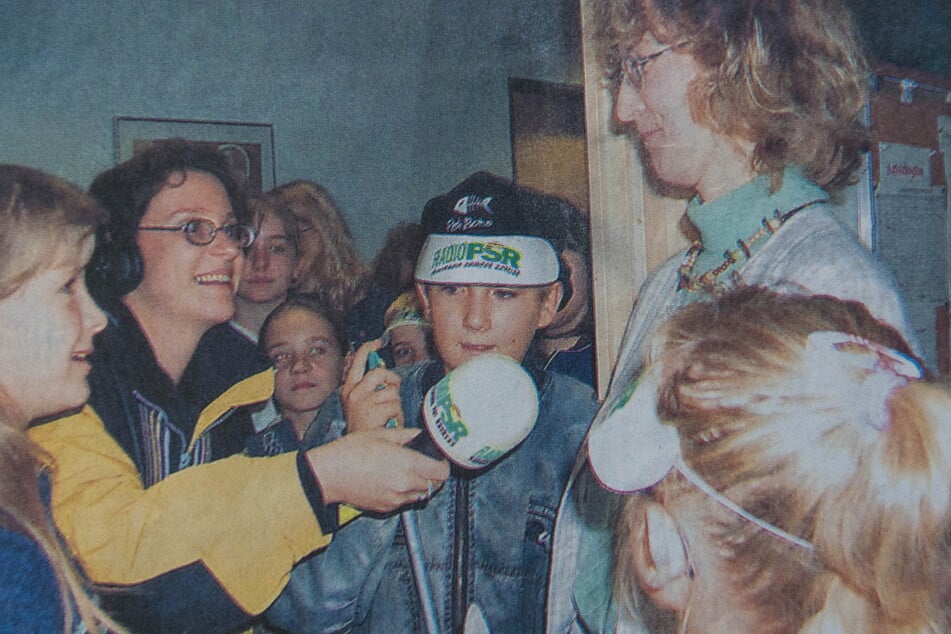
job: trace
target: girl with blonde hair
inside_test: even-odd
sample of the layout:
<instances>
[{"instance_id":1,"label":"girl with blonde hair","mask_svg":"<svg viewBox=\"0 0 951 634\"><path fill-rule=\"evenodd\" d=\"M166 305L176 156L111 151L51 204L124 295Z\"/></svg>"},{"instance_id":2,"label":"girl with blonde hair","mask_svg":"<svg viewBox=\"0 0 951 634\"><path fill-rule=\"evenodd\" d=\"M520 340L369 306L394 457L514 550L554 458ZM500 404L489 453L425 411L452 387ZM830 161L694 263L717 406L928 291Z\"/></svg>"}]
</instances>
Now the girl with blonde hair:
<instances>
[{"instance_id":1,"label":"girl with blonde hair","mask_svg":"<svg viewBox=\"0 0 951 634\"><path fill-rule=\"evenodd\" d=\"M269 313L285 301L298 284L302 267L299 230L296 216L286 207L275 203L272 196L265 194L248 199L252 222L256 235L254 242L246 251L246 264L235 298L235 314L230 325L256 344L260 329Z\"/></svg>"},{"instance_id":2,"label":"girl with blonde hair","mask_svg":"<svg viewBox=\"0 0 951 634\"><path fill-rule=\"evenodd\" d=\"M669 319L652 343L646 367L624 401L590 434L588 453L593 474L606 489L628 494L616 529L615 588L631 612L646 615L644 596L655 606L674 612L681 632L946 632L951 625L944 610L951 584L951 552L945 543L951 522L951 399L945 390L926 383L909 347L894 329L875 320L861 304L824 297L784 296L758 289L744 289L709 303L696 303ZM652 447L650 459L631 460L632 442Z\"/></svg>"},{"instance_id":3,"label":"girl with blonde hair","mask_svg":"<svg viewBox=\"0 0 951 634\"><path fill-rule=\"evenodd\" d=\"M66 632L120 630L96 605L87 589L81 573L76 570L49 518L47 469L55 469L48 456L27 437L26 430L31 422L83 406L89 395L87 378L93 336L105 326L107 319L88 294L83 273L94 247L96 226L106 217L100 207L75 186L33 169L4 164L0 168L0 306L0 631Z\"/></svg>"},{"instance_id":4,"label":"girl with blonde hair","mask_svg":"<svg viewBox=\"0 0 951 634\"><path fill-rule=\"evenodd\" d=\"M396 296L395 292L385 290L373 282L371 270L360 258L351 232L338 205L328 190L316 182L296 179L270 191L275 204L286 207L297 217L300 236L301 258L297 291L315 294L321 303L335 313L345 316L345 323L350 343L355 346L380 336L383 331L383 313Z\"/></svg>"},{"instance_id":5,"label":"girl with blonde hair","mask_svg":"<svg viewBox=\"0 0 951 634\"><path fill-rule=\"evenodd\" d=\"M329 191L314 181L296 180L274 188L271 193L276 204L289 209L297 219L302 251L302 257L299 292L317 293L323 303L342 315L360 298L369 270L357 253L354 239L338 206Z\"/></svg>"}]
</instances>

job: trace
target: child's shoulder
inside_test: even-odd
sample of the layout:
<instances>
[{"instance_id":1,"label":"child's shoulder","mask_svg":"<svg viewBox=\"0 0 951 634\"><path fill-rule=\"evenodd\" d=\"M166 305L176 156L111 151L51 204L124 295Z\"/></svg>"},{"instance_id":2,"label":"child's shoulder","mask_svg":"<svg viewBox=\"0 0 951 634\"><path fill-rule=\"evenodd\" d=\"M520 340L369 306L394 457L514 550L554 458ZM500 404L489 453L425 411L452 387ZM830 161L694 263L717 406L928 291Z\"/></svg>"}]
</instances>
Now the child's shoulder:
<instances>
[{"instance_id":1,"label":"child's shoulder","mask_svg":"<svg viewBox=\"0 0 951 634\"><path fill-rule=\"evenodd\" d=\"M0 528L0 615L0 632L31 631L56 631L62 629L62 610L58 584L49 562L36 542L22 533Z\"/></svg>"},{"instance_id":2,"label":"child's shoulder","mask_svg":"<svg viewBox=\"0 0 951 634\"><path fill-rule=\"evenodd\" d=\"M556 372L546 371L539 387L539 397L542 410L550 409L555 412L567 412L578 418L586 418L589 422L598 408L595 392L591 386L573 377Z\"/></svg>"}]
</instances>

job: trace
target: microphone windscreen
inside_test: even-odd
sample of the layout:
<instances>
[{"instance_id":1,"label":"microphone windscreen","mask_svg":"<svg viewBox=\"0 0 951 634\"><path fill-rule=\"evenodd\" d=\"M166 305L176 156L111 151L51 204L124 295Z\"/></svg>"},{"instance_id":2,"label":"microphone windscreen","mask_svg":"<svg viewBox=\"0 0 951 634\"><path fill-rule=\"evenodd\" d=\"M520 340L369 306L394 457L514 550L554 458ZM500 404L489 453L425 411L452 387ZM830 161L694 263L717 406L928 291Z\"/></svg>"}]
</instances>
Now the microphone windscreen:
<instances>
[{"instance_id":1,"label":"microphone windscreen","mask_svg":"<svg viewBox=\"0 0 951 634\"><path fill-rule=\"evenodd\" d=\"M484 354L467 361L445 376L426 393L423 405L423 417L428 434L441 453L458 466L468 469L478 469L488 466L503 456L524 440L537 420L539 404L536 386L528 372L517 362L505 355Z\"/></svg>"}]
</instances>

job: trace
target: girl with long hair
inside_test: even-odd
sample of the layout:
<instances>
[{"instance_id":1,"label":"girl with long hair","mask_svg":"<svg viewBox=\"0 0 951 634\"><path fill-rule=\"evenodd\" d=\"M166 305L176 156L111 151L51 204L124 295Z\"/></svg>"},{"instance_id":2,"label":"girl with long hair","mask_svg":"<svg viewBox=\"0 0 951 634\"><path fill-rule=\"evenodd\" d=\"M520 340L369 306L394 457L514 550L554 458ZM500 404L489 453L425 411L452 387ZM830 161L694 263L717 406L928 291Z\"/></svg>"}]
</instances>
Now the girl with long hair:
<instances>
[{"instance_id":1,"label":"girl with long hair","mask_svg":"<svg viewBox=\"0 0 951 634\"><path fill-rule=\"evenodd\" d=\"M270 193L273 204L290 210L297 218L301 252L297 288L299 292L314 293L322 304L333 312L344 316L347 335L354 348L365 342L378 337L383 333L383 314L398 293L380 286L374 281L372 271L359 256L353 236L340 208L329 191L318 183L307 180L295 180L274 188Z\"/></svg>"},{"instance_id":2,"label":"girl with long hair","mask_svg":"<svg viewBox=\"0 0 951 634\"><path fill-rule=\"evenodd\" d=\"M85 286L84 271L95 244L95 228L106 217L101 208L78 188L46 173L14 165L1 165L0 170L0 384L0 632L104 631L121 629L97 607L50 520L45 469L55 469L48 456L27 437L26 430L31 422L83 406L89 395L87 379L93 336L107 325L105 316L92 300Z\"/></svg>"}]
</instances>

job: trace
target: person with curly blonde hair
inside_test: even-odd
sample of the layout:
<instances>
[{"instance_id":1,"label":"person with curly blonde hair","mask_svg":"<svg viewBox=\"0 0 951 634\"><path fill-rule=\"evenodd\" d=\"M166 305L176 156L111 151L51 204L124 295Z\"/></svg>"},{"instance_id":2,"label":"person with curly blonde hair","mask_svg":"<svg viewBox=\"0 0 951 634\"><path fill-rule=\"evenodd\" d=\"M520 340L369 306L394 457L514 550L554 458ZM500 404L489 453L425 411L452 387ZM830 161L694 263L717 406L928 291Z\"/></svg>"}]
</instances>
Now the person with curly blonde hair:
<instances>
[{"instance_id":1,"label":"person with curly blonde hair","mask_svg":"<svg viewBox=\"0 0 951 634\"><path fill-rule=\"evenodd\" d=\"M644 358L644 344L663 322L683 306L722 294L739 285L755 285L809 295L827 295L864 304L873 316L895 327L918 354L920 349L892 273L833 216L830 203L835 188L853 181L870 133L859 123L867 92L867 63L852 19L841 0L696 0L600 0L595 6L598 52L613 95L616 130L632 137L644 160L651 185L690 199L681 224L692 244L651 271L637 295L607 395L595 422L607 417L639 374ZM593 490L586 466L581 462L572 475L559 514L548 606L548 631L613 631L626 625L610 596L610 529L619 499ZM633 443L631 462L650 460L651 448Z\"/></svg>"},{"instance_id":2,"label":"person with curly blonde hair","mask_svg":"<svg viewBox=\"0 0 951 634\"><path fill-rule=\"evenodd\" d=\"M295 180L274 188L271 192L272 199L276 205L286 207L297 217L300 236L301 258L297 288L299 292L316 294L322 304L338 314L345 315L348 335L354 347L383 333L383 313L397 294L378 287L372 280L371 270L359 256L352 234L339 207L330 192L320 184L307 180Z\"/></svg>"},{"instance_id":3,"label":"person with curly blonde hair","mask_svg":"<svg viewBox=\"0 0 951 634\"><path fill-rule=\"evenodd\" d=\"M623 404L591 431L587 453L595 476L605 488L628 494L616 527L615 588L630 612L646 614L645 603L672 612L679 632L947 632L951 626L945 608L951 586L951 552L945 543L951 523L951 398L945 389L922 380L920 365L896 330L874 319L862 305L826 297L787 296L752 287L683 309L663 326L651 345L648 363ZM649 442L655 450L651 460L632 460L638 442Z\"/></svg>"}]
</instances>

